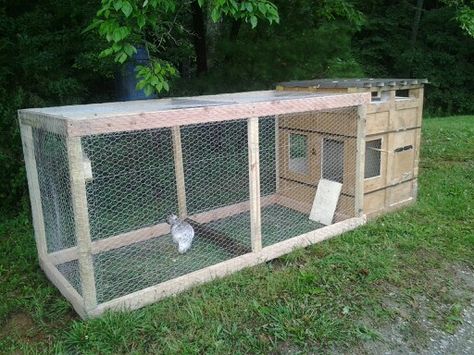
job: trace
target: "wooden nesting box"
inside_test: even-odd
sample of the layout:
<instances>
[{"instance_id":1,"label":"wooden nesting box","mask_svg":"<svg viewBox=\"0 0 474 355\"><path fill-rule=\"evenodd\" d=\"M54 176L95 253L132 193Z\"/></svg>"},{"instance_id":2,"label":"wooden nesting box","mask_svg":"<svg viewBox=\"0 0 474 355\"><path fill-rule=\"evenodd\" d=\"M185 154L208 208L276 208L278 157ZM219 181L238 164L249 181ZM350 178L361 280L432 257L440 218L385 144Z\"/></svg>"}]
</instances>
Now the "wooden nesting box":
<instances>
[{"instance_id":1,"label":"wooden nesting box","mask_svg":"<svg viewBox=\"0 0 474 355\"><path fill-rule=\"evenodd\" d=\"M423 89L426 79L322 79L314 80L285 82L277 85L277 90L325 93L352 93L371 92L371 103L366 106L364 189L364 213L370 218L406 205L415 201L417 194L417 181L420 146L423 100ZM338 125L338 131L330 131L323 125L318 128L318 133L324 135L331 134L340 140L354 132L353 121L347 121L342 125ZM292 130L307 130L303 123L293 119L290 125ZM353 196L353 192L343 188L341 200ZM352 162L346 161L344 172L351 171L349 166ZM299 178L295 184L307 183L307 179ZM280 122L280 128L289 128L285 121ZM314 176L321 176L321 171L314 171ZM335 127L333 123L330 127ZM344 179L349 178L344 175Z\"/></svg>"}]
</instances>

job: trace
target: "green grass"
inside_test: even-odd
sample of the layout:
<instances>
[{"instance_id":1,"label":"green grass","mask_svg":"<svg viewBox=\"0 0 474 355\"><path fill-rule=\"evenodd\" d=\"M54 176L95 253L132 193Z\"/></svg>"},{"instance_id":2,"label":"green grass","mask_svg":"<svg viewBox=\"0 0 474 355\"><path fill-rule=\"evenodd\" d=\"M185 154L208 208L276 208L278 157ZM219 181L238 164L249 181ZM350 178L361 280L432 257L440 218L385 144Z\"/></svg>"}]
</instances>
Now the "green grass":
<instances>
[{"instance_id":1,"label":"green grass","mask_svg":"<svg viewBox=\"0 0 474 355\"><path fill-rule=\"evenodd\" d=\"M120 353L126 352L193 353L222 353L310 351L314 352L360 346L383 338L383 329L400 318L407 322L402 334L413 343L422 344L426 339L426 331L420 326L419 319L424 317L440 328L454 332L461 321L460 312L470 301L472 293L461 292L465 287L455 272L457 268L474 268L474 214L472 200L474 188L474 116L428 119L424 120L419 200L414 206L380 218L353 232L288 255L269 263L240 272L137 311L126 313L110 313L98 319L83 321L77 318L67 303L48 282L37 265L31 227L25 216L1 222L0 230L0 353L19 351L28 352L49 352Z\"/></svg>"}]
</instances>

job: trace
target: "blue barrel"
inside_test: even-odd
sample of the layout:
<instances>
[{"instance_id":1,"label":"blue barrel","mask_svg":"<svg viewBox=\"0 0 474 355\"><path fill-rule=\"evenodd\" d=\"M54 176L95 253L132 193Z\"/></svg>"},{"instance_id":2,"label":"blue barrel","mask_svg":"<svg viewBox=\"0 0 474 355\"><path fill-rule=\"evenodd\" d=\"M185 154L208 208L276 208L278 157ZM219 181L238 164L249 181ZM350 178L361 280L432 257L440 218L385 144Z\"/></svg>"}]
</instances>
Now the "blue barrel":
<instances>
[{"instance_id":1,"label":"blue barrel","mask_svg":"<svg viewBox=\"0 0 474 355\"><path fill-rule=\"evenodd\" d=\"M137 47L137 53L126 64L122 66L121 70L116 74L117 82L117 93L120 101L139 100L154 98L156 98L155 94L149 95L151 96L146 96L143 90L136 90L136 85L138 81L136 78L136 69L137 65L147 65L149 62L149 56L147 51L145 47L139 46L141 47Z\"/></svg>"}]
</instances>

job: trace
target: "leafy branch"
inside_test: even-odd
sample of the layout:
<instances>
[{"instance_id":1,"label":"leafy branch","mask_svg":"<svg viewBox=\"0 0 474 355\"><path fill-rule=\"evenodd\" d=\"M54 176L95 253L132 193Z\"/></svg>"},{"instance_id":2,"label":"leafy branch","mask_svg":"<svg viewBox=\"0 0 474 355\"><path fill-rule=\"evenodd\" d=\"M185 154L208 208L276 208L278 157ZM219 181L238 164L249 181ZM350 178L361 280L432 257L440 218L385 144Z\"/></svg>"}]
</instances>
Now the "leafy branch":
<instances>
[{"instance_id":1,"label":"leafy branch","mask_svg":"<svg viewBox=\"0 0 474 355\"><path fill-rule=\"evenodd\" d=\"M177 0L101 0L101 6L92 22L84 31L97 30L100 36L105 39L109 46L99 54L99 58L112 57L116 63L123 64L127 61L132 59L137 52L136 45L143 45L147 49L150 59L148 64L137 66L137 90L144 90L146 95L169 90L169 81L178 75L178 71L173 64L163 59L161 54L166 50L165 43L169 40L174 40L171 34L173 29L177 24L179 10L190 2L181 2L180 7ZM260 20L266 20L271 24L280 22L277 7L271 2L267 0L248 0L244 1L230 0L196 0L201 8L209 7L210 17L216 23L226 16L243 21L250 24L252 28L256 27ZM151 36L157 40L152 43L146 39ZM175 16L172 21L167 21L171 14Z\"/></svg>"}]
</instances>

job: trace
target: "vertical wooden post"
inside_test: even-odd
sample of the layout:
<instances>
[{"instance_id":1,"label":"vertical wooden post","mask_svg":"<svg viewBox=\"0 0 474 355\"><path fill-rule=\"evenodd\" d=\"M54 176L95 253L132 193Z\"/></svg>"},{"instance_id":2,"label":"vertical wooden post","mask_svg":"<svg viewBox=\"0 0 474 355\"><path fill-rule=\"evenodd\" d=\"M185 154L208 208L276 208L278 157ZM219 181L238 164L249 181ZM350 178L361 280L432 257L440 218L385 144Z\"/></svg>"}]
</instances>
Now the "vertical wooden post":
<instances>
[{"instance_id":1,"label":"vertical wooden post","mask_svg":"<svg viewBox=\"0 0 474 355\"><path fill-rule=\"evenodd\" d=\"M250 211L251 237L252 252L259 252L262 248L261 225L260 186L259 145L259 117L253 117L248 119L248 149L249 171L249 189Z\"/></svg>"},{"instance_id":2,"label":"vertical wooden post","mask_svg":"<svg viewBox=\"0 0 474 355\"><path fill-rule=\"evenodd\" d=\"M84 301L84 306L87 312L96 308L97 303L95 279L92 255L88 208L86 190L86 185L84 172L83 155L80 137L67 137L66 139L69 169L69 173L71 193L71 197L74 214L75 234L78 250L79 271L81 280L82 292L82 297Z\"/></svg>"},{"instance_id":3,"label":"vertical wooden post","mask_svg":"<svg viewBox=\"0 0 474 355\"><path fill-rule=\"evenodd\" d=\"M22 143L26 170L33 221L33 225L38 255L40 260L45 260L47 255L47 247L46 236L39 183L36 161L32 127L24 124L20 122L20 126Z\"/></svg>"},{"instance_id":4,"label":"vertical wooden post","mask_svg":"<svg viewBox=\"0 0 474 355\"><path fill-rule=\"evenodd\" d=\"M175 175L177 192L178 208L178 214L180 218L185 219L187 216L186 195L185 186L184 169L183 165L182 146L181 139L180 126L175 126L171 128L173 145L174 159Z\"/></svg>"},{"instance_id":5,"label":"vertical wooden post","mask_svg":"<svg viewBox=\"0 0 474 355\"><path fill-rule=\"evenodd\" d=\"M417 129L415 148L414 171L414 177L418 177L419 169L419 161L421 146L421 131L423 112L424 89L423 87L416 89L410 90L410 96L416 97L418 101L417 112L417 127L421 127ZM416 194L414 194L414 198L416 199Z\"/></svg>"},{"instance_id":6,"label":"vertical wooden post","mask_svg":"<svg viewBox=\"0 0 474 355\"><path fill-rule=\"evenodd\" d=\"M366 123L366 117L367 105L360 105L358 108L357 126L356 159L355 186L355 217L361 217L364 213L364 186L365 164L365 157Z\"/></svg>"},{"instance_id":7,"label":"vertical wooden post","mask_svg":"<svg viewBox=\"0 0 474 355\"><path fill-rule=\"evenodd\" d=\"M279 118L277 115L275 118L275 168L276 188L276 193L280 192L279 191L280 176L279 167Z\"/></svg>"}]
</instances>

